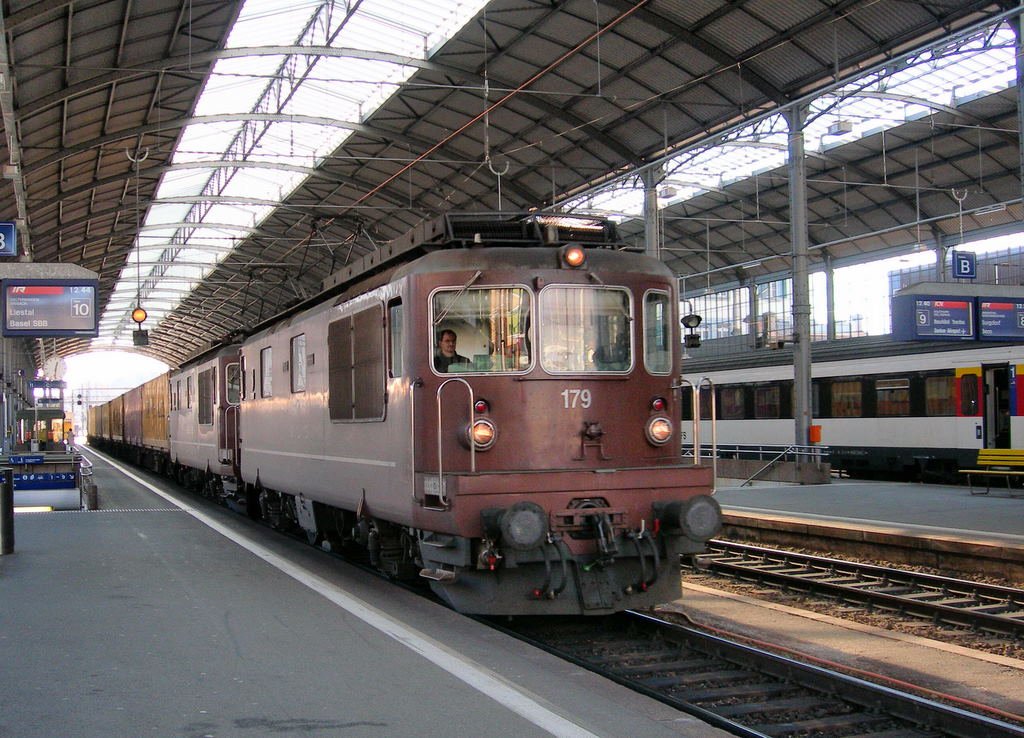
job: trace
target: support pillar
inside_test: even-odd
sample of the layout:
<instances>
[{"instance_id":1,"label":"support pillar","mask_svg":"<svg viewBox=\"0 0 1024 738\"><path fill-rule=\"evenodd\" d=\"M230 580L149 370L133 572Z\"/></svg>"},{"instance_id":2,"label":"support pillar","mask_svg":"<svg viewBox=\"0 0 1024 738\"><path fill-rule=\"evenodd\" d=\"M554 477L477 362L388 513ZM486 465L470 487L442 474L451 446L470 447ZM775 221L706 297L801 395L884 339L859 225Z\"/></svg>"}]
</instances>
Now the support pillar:
<instances>
[{"instance_id":1,"label":"support pillar","mask_svg":"<svg viewBox=\"0 0 1024 738\"><path fill-rule=\"evenodd\" d=\"M794 444L808 446L811 421L811 373L810 296L808 269L808 234L804 131L807 110L806 106L795 106L784 113L789 128L788 145L788 168L790 189L789 206L790 210L792 253L793 305L794 377L793 409L795 426Z\"/></svg>"},{"instance_id":2,"label":"support pillar","mask_svg":"<svg viewBox=\"0 0 1024 738\"><path fill-rule=\"evenodd\" d=\"M644 190L645 253L654 258L660 258L660 251L661 239L657 187L664 177L663 169L659 167L649 167L642 170L641 174Z\"/></svg>"},{"instance_id":3,"label":"support pillar","mask_svg":"<svg viewBox=\"0 0 1024 738\"><path fill-rule=\"evenodd\" d=\"M833 259L830 255L826 254L824 259L825 263L825 268L824 272L825 278L826 306L826 337L828 341L836 341L835 303L835 294L834 271Z\"/></svg>"}]
</instances>

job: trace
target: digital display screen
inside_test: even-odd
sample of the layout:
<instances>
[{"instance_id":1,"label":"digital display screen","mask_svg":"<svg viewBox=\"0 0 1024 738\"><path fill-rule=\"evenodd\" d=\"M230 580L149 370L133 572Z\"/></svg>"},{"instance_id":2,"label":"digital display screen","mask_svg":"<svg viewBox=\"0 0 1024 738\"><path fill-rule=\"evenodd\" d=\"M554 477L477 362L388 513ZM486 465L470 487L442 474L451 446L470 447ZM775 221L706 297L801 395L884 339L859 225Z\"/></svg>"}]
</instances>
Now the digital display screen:
<instances>
[{"instance_id":1,"label":"digital display screen","mask_svg":"<svg viewBox=\"0 0 1024 738\"><path fill-rule=\"evenodd\" d=\"M961 299L917 299L915 303L915 311L916 333L918 337L942 337L965 338L972 337L974 333L974 323L972 313L973 301Z\"/></svg>"},{"instance_id":2,"label":"digital display screen","mask_svg":"<svg viewBox=\"0 0 1024 738\"><path fill-rule=\"evenodd\" d=\"M979 298L979 310L980 338L994 340L1019 340L1024 339L1024 303L1005 299L993 298Z\"/></svg>"},{"instance_id":3,"label":"digital display screen","mask_svg":"<svg viewBox=\"0 0 1024 738\"><path fill-rule=\"evenodd\" d=\"M3 314L3 336L43 337L58 336L94 337L98 335L97 312L97 280L71 280L9 279L2 282Z\"/></svg>"},{"instance_id":4,"label":"digital display screen","mask_svg":"<svg viewBox=\"0 0 1024 738\"><path fill-rule=\"evenodd\" d=\"M975 336L975 298L967 296L919 295L902 295L894 297L892 302L893 336L898 340L973 340Z\"/></svg>"}]
</instances>

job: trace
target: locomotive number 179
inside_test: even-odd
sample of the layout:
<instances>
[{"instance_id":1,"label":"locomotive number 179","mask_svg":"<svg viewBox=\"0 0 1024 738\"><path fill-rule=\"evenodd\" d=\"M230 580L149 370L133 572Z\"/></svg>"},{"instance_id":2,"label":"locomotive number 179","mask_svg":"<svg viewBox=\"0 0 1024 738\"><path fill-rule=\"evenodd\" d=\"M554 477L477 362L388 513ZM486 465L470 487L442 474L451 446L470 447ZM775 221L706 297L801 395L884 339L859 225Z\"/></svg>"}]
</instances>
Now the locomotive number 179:
<instances>
[{"instance_id":1,"label":"locomotive number 179","mask_svg":"<svg viewBox=\"0 0 1024 738\"><path fill-rule=\"evenodd\" d=\"M592 397L590 389L565 389L560 393L563 400L563 409L574 409L578 407L586 409L590 407L592 402Z\"/></svg>"}]
</instances>

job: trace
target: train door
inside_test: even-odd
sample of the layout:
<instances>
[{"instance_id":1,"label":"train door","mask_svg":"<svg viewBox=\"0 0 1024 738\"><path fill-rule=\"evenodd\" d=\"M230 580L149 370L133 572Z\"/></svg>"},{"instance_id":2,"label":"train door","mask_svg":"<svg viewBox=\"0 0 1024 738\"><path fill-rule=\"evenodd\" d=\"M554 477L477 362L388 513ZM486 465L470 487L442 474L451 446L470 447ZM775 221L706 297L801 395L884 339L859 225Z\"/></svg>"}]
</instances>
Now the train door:
<instances>
[{"instance_id":1,"label":"train door","mask_svg":"<svg viewBox=\"0 0 1024 738\"><path fill-rule=\"evenodd\" d=\"M984 380L983 388L985 441L984 446L988 448L1010 448L1010 396L1009 365L1005 364L983 365L982 369Z\"/></svg>"},{"instance_id":2,"label":"train door","mask_svg":"<svg viewBox=\"0 0 1024 738\"><path fill-rule=\"evenodd\" d=\"M241 381L242 377L240 365L236 360L224 366L223 377L224 385L221 396L223 400L219 411L221 415L219 421L221 458L232 462L237 466L239 460L237 454L238 445L239 407L241 396Z\"/></svg>"}]
</instances>

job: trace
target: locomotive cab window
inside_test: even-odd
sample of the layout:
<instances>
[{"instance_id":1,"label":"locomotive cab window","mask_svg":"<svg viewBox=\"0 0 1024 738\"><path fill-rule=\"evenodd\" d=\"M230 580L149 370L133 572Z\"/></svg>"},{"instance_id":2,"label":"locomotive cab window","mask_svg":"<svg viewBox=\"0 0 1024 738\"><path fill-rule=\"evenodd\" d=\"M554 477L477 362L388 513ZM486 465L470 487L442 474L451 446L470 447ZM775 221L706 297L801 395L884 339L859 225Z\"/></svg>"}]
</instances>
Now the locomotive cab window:
<instances>
[{"instance_id":1,"label":"locomotive cab window","mask_svg":"<svg viewBox=\"0 0 1024 738\"><path fill-rule=\"evenodd\" d=\"M644 296L644 360L647 371L652 374L669 374L672 369L672 327L669 297L667 293L651 291Z\"/></svg>"},{"instance_id":2,"label":"locomotive cab window","mask_svg":"<svg viewBox=\"0 0 1024 738\"><path fill-rule=\"evenodd\" d=\"M490 287L474 289L444 289L436 291L431 299L433 334L433 370L439 373L493 373L526 371L531 365L530 337L531 307L530 291L520 287Z\"/></svg>"},{"instance_id":3,"label":"locomotive cab window","mask_svg":"<svg viewBox=\"0 0 1024 738\"><path fill-rule=\"evenodd\" d=\"M545 287L540 293L541 357L542 366L548 373L614 372L619 373L628 372L633 364L631 296L628 291L622 288L567 286Z\"/></svg>"}]
</instances>

